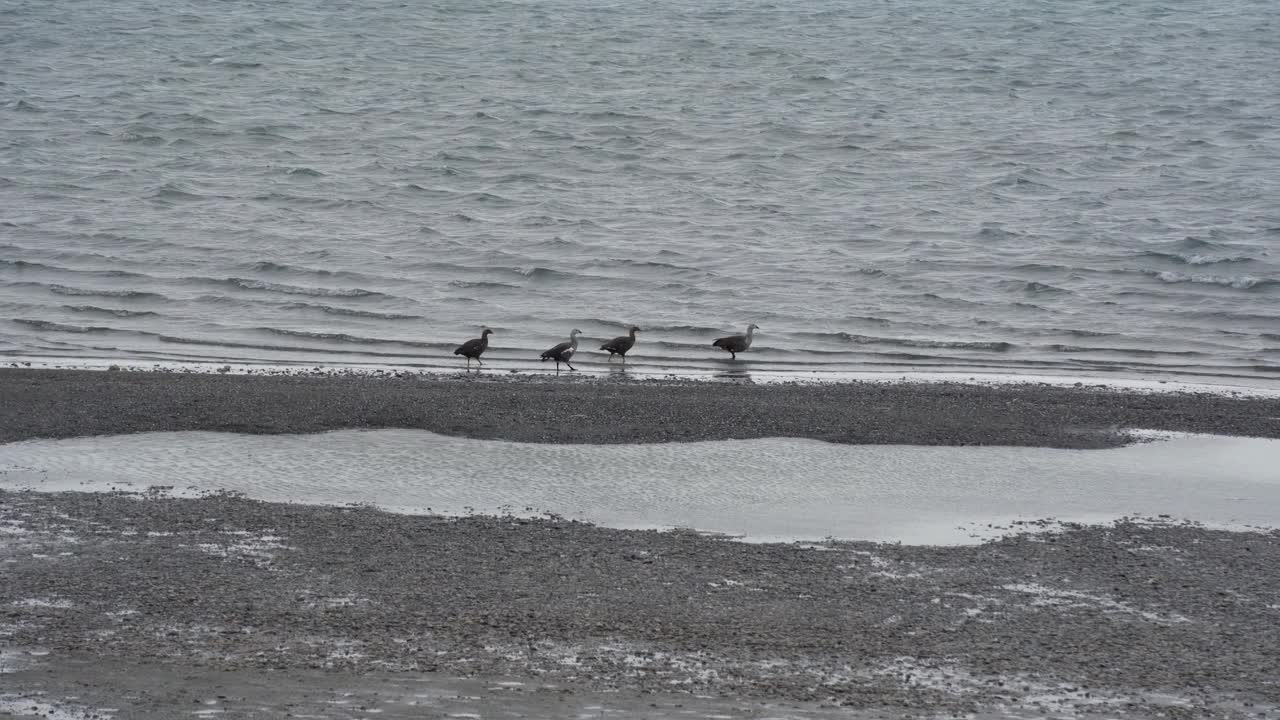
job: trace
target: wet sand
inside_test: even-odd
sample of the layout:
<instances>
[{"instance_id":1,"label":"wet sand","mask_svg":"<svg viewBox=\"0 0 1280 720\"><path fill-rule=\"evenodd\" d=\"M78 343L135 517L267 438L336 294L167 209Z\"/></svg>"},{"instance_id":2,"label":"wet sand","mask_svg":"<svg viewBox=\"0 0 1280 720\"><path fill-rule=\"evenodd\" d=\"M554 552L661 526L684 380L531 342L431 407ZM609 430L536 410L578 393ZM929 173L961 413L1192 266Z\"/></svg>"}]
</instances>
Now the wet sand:
<instances>
[{"instance_id":1,"label":"wet sand","mask_svg":"<svg viewBox=\"0 0 1280 720\"><path fill-rule=\"evenodd\" d=\"M611 530L556 519L406 517L369 509L277 505L224 496L193 499L0 492L4 582L0 590L0 636L18 672L0 676L8 688L122 710L123 717L173 717L171 704L211 703L231 717L261 717L305 706L325 717L362 717L326 703L348 697L389 717L422 717L407 684L428 695L468 698L478 716L565 717L562 709L614 704L625 716L678 717L679 694L711 715L787 717L844 707L883 713L1102 713L1260 716L1280 704L1280 533L1236 533L1129 522L1110 528L1058 528L1054 534L1017 536L975 547L934 548L858 543L752 545L690 533ZM122 681L119 667L166 667L174 682ZM459 690L459 676L495 691Z\"/></svg>"},{"instance_id":2,"label":"wet sand","mask_svg":"<svg viewBox=\"0 0 1280 720\"><path fill-rule=\"evenodd\" d=\"M1197 394L1126 392L1091 386L872 383L767 385L664 381L619 381L519 375L252 375L0 369L0 442L149 431L200 430L248 433L305 433L348 428L414 428L473 438L556 443L637 443L797 436L844 444L1001 445L1079 448L1114 447L1127 441L1116 429L1137 428L1276 438L1280 436L1280 399Z\"/></svg>"},{"instance_id":3,"label":"wet sand","mask_svg":"<svg viewBox=\"0 0 1280 720\"><path fill-rule=\"evenodd\" d=\"M406 516L365 508L269 504L221 494L195 499L0 490L0 717L62 713L67 717L348 717L896 717L937 714L1276 717L1280 697L1280 532L1221 532L1184 524L1124 522L1114 527L1053 526L976 546L942 548L863 543L747 544L694 533L614 530L553 518ZM2 370L0 377L0 438L6 440L151 430L214 430L267 433L310 432L348 427L413 427L462 436L549 442L627 442L791 435L847 442L1108 447L1124 441L1115 428L1133 427L1278 437L1280 401L1197 395L1119 393L1087 388L878 385L762 387L702 384L212 376Z\"/></svg>"}]
</instances>

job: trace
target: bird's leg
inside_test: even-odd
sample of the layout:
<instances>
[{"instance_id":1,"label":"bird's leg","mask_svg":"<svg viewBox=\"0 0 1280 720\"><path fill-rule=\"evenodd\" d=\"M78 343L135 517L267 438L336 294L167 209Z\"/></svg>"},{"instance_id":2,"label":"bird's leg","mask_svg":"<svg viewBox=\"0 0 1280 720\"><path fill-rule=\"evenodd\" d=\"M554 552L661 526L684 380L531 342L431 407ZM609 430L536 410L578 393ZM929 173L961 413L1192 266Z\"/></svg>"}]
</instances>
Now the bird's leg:
<instances>
[{"instance_id":1,"label":"bird's leg","mask_svg":"<svg viewBox=\"0 0 1280 720\"><path fill-rule=\"evenodd\" d=\"M736 352L731 350L731 360L736 360Z\"/></svg>"},{"instance_id":2,"label":"bird's leg","mask_svg":"<svg viewBox=\"0 0 1280 720\"><path fill-rule=\"evenodd\" d=\"M576 371L576 367L575 369L567 360L566 363L571 371Z\"/></svg>"}]
</instances>

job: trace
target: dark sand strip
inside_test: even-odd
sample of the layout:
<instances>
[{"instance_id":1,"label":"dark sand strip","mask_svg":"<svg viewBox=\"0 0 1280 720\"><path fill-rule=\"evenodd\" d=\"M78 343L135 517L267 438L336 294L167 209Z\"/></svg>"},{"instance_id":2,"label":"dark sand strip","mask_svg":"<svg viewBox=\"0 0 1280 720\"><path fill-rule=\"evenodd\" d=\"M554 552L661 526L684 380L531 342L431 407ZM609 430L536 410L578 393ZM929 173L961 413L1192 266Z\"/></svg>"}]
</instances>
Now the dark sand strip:
<instances>
[{"instance_id":1,"label":"dark sand strip","mask_svg":"<svg viewBox=\"0 0 1280 720\"><path fill-rule=\"evenodd\" d=\"M414 428L473 438L562 443L635 443L799 436L833 442L941 445L1005 445L1087 448L1112 447L1126 441L1116 429L1139 428L1280 438L1280 400L1226 397L1210 394L1165 394L1042 385L993 386L946 384L745 385L703 382L464 378L460 376L269 376L133 372L0 369L0 441L159 431L196 430L250 433L306 433L348 428Z\"/></svg>"}]
</instances>

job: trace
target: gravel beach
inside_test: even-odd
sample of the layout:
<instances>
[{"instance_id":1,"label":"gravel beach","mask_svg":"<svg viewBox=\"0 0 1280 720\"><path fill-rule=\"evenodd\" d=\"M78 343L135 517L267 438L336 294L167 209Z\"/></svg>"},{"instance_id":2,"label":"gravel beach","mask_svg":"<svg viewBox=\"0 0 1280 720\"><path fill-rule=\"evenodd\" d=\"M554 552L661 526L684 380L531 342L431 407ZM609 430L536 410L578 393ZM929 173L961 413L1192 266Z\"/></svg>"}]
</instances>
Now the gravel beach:
<instances>
[{"instance_id":1,"label":"gravel beach","mask_svg":"<svg viewBox=\"0 0 1280 720\"><path fill-rule=\"evenodd\" d=\"M548 380L546 375L260 375L0 369L0 441L157 431L200 430L247 433L305 433L350 428L414 428L473 438L552 443L641 443L774 437L803 437L839 443L945 445L1003 445L1078 448L1114 447L1127 441L1117 430L1135 428L1280 438L1280 399L1231 397L1213 394L1126 392L1095 384L1067 387L1038 384L998 385L919 383L868 383L764 385L674 381Z\"/></svg>"},{"instance_id":2,"label":"gravel beach","mask_svg":"<svg viewBox=\"0 0 1280 720\"><path fill-rule=\"evenodd\" d=\"M1276 717L1280 693L1280 532L1224 532L1167 519L1126 521L1107 527L1034 523L1009 529L1010 536L975 547L925 547L866 543L750 544L689 532L614 530L555 518L409 516L367 508L270 504L222 494L182 499L155 495L0 492L0 717L375 717L830 717L979 716ZM267 433L310 432L349 427L409 427L472 437L548 442L622 442L793 436L857 443L1002 444L1095 448L1120 444L1126 427L1280 437L1280 401L1077 388L926 385L756 386L702 384L272 377L0 370L0 440L157 430L212 430Z\"/></svg>"}]
</instances>

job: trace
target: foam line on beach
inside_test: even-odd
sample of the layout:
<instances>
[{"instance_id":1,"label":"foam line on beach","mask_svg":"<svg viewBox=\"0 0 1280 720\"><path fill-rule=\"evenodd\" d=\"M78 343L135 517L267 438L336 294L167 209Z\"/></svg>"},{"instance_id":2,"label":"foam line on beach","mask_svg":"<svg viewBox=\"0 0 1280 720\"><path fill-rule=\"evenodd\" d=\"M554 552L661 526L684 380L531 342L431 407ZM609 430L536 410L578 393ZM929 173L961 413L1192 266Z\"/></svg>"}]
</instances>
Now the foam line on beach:
<instances>
[{"instance_id":1,"label":"foam line on beach","mask_svg":"<svg viewBox=\"0 0 1280 720\"><path fill-rule=\"evenodd\" d=\"M486 369L470 374L452 362L409 364L354 363L348 364L247 362L230 359L223 361L186 361L102 358L63 358L47 356L11 357L3 365L38 369L253 375L367 376L420 375L433 378L476 377L494 381L544 379L550 382L559 379L657 380L770 384L910 383L955 383L997 386L1042 385L1058 387L1089 387L1152 393L1208 393L1236 397L1280 398L1280 383L1260 378L1226 378L1193 383L1184 376L1119 377L1085 373L1066 375L996 372L985 370L954 371L909 369L796 371L754 368L749 364L711 368L679 368L633 363L629 366L577 361L581 369L577 373L558 372L535 362L487 361Z\"/></svg>"}]
</instances>

